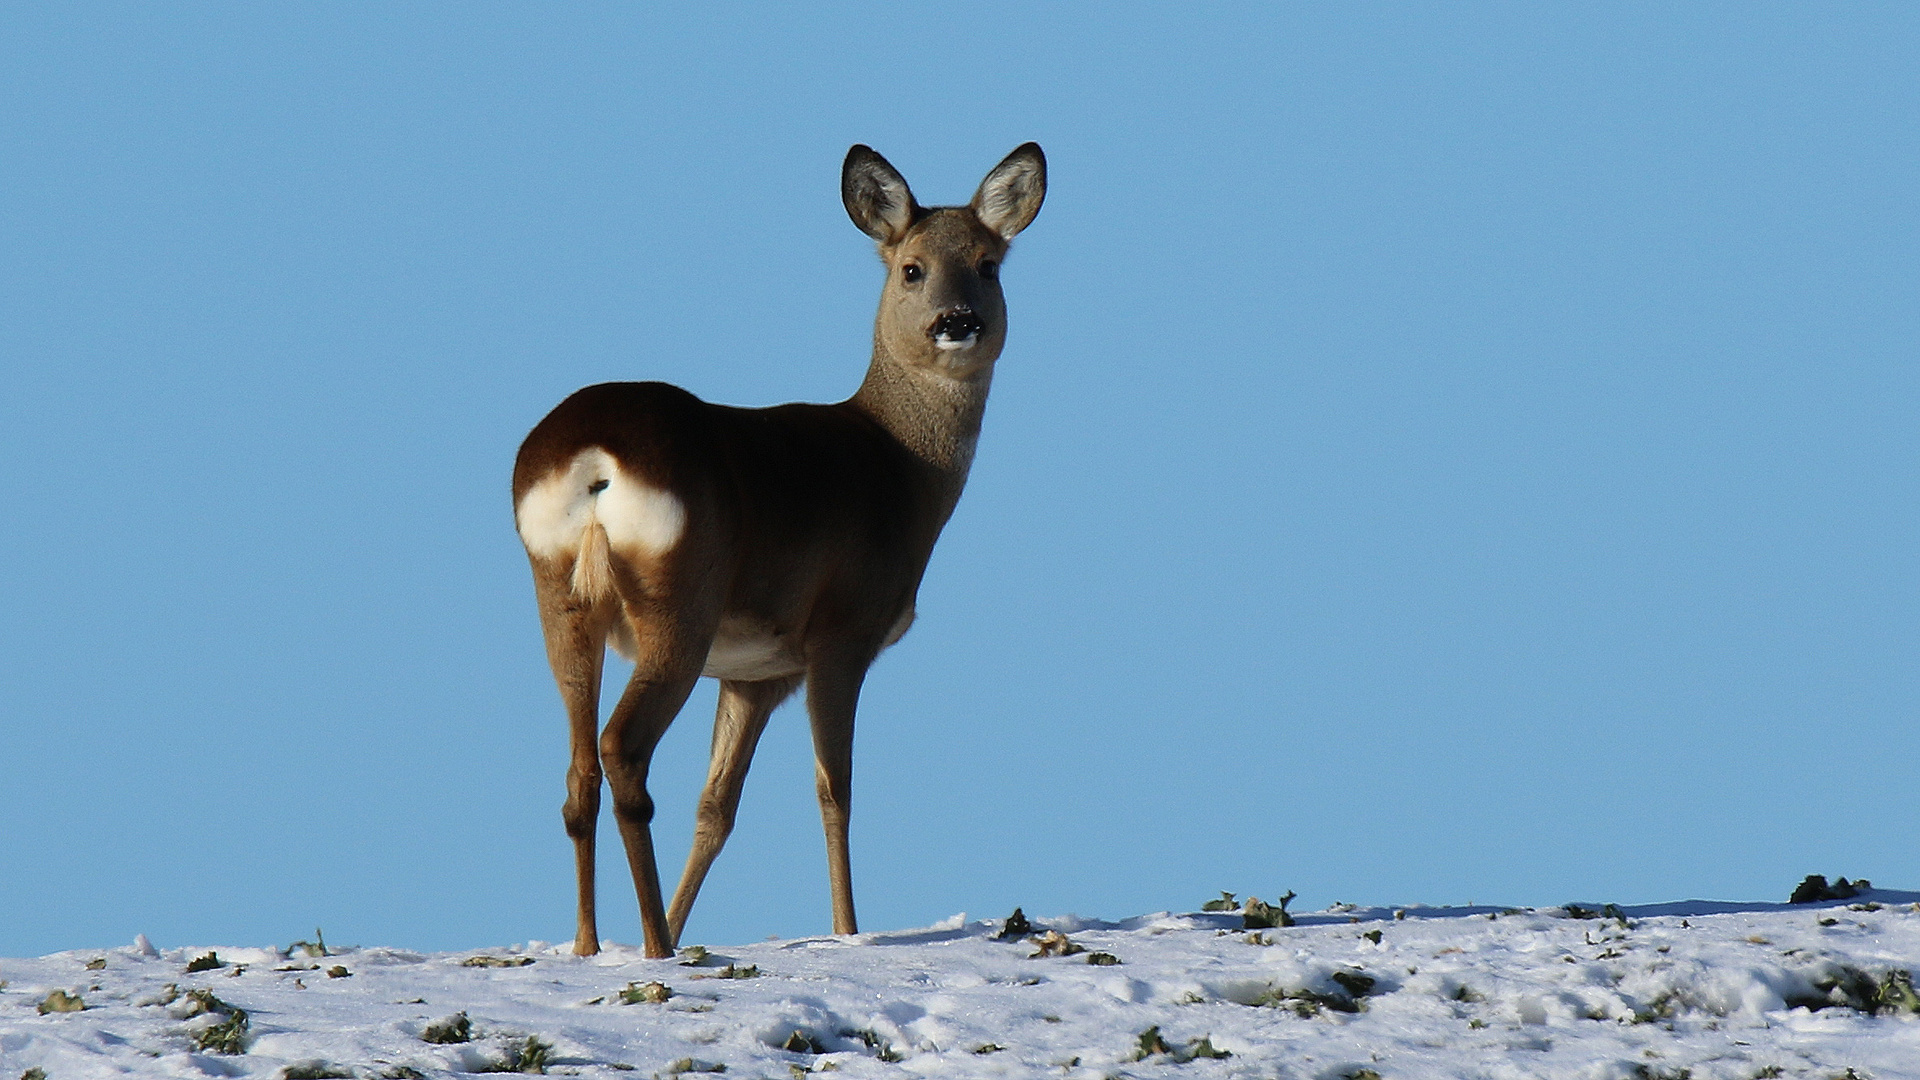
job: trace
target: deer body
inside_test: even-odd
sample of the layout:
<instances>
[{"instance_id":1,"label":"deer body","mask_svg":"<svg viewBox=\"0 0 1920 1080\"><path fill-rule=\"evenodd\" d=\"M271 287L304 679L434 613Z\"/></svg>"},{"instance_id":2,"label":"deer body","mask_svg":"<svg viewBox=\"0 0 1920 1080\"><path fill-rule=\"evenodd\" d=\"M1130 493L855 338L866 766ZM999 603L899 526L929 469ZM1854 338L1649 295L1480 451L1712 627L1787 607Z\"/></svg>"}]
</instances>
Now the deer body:
<instances>
[{"instance_id":1,"label":"deer body","mask_svg":"<svg viewBox=\"0 0 1920 1080\"><path fill-rule=\"evenodd\" d=\"M932 550L964 487L1006 323L996 270L1011 237L1032 220L1044 196L1045 164L1038 147L1027 143L995 167L967 207L921 209L893 167L862 145L850 150L842 175L843 198L854 222L878 241L887 270L867 379L847 402L750 409L710 404L665 383L613 383L584 388L557 407L528 436L515 463L515 521L530 558L548 655L570 721L572 751L564 820L575 845L579 906L576 954L599 951L594 905L594 838L603 778L609 789L640 905L646 955L670 956L706 873L731 830L747 768L769 714L804 682L812 729L836 934L856 932L847 846L854 712L866 669L911 624L917 590ZM710 765L688 863L669 909L664 904L649 830L654 807L645 785L652 751L702 674L722 680ZM597 702L604 651L609 644L636 663L627 687L602 728Z\"/></svg>"}]
</instances>

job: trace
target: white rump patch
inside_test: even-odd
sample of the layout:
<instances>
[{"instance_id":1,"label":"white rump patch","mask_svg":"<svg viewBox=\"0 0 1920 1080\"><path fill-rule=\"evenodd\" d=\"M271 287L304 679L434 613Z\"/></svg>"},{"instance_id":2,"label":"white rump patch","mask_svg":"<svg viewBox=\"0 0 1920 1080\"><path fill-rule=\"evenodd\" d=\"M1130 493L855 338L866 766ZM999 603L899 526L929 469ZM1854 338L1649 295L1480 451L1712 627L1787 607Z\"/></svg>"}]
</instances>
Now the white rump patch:
<instances>
[{"instance_id":1,"label":"white rump patch","mask_svg":"<svg viewBox=\"0 0 1920 1080\"><path fill-rule=\"evenodd\" d=\"M673 493L652 487L620 469L614 456L595 446L580 452L568 464L529 488L516 507L516 525L525 546L534 556L549 559L578 551L588 528L596 522L605 529L610 547L617 552L657 556L673 548L685 529L685 507Z\"/></svg>"}]
</instances>

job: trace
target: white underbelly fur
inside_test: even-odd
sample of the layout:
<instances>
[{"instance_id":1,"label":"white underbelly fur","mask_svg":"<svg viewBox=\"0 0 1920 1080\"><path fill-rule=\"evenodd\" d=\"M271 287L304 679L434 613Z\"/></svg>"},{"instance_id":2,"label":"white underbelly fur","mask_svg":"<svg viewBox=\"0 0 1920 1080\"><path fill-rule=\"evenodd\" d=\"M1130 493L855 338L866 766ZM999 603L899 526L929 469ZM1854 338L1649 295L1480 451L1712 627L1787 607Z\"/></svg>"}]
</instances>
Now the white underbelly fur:
<instances>
[{"instance_id":1,"label":"white underbelly fur","mask_svg":"<svg viewBox=\"0 0 1920 1080\"><path fill-rule=\"evenodd\" d=\"M796 637L779 635L768 625L756 619L733 617L723 620L710 648L702 673L709 677L745 681L756 681L800 674L805 670L804 650ZM890 630L884 644L889 647L904 634L914 619L914 609L909 607Z\"/></svg>"},{"instance_id":2,"label":"white underbelly fur","mask_svg":"<svg viewBox=\"0 0 1920 1080\"><path fill-rule=\"evenodd\" d=\"M703 668L703 675L723 679L746 681L757 681L799 674L804 670L804 660L796 644L771 633L747 628L734 629L724 625L714 639Z\"/></svg>"}]
</instances>

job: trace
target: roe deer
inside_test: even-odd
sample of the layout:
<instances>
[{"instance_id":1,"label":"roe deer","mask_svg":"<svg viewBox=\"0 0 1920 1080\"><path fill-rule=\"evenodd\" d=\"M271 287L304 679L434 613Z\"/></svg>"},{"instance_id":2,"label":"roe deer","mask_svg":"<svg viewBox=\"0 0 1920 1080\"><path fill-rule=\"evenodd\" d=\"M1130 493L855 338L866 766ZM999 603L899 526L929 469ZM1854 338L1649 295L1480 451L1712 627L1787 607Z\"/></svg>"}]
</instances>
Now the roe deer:
<instances>
[{"instance_id":1,"label":"roe deer","mask_svg":"<svg viewBox=\"0 0 1920 1080\"><path fill-rule=\"evenodd\" d=\"M828 857L834 933L856 933L847 846L856 701L870 663L909 628L927 559L965 484L1006 322L998 269L1012 238L1032 221L1045 197L1045 159L1038 145L1026 143L992 169L966 207L922 208L896 169L866 145L852 146L842 167L842 198L853 223L876 240L888 274L879 304L871 363L858 391L844 403L738 408L707 403L676 387L656 382L601 384L573 393L534 428L519 451L512 480L516 525L530 558L548 656L569 718L572 750L563 820L575 847L578 893L577 955L596 954L595 837L603 769L637 893L647 957L671 956L703 880L733 826L745 775L770 712L805 682ZM664 907L650 827L654 806L646 785L653 750L702 674L722 680L708 772L689 859L670 908ZM605 648L610 644L636 665L602 730L597 703Z\"/></svg>"}]
</instances>

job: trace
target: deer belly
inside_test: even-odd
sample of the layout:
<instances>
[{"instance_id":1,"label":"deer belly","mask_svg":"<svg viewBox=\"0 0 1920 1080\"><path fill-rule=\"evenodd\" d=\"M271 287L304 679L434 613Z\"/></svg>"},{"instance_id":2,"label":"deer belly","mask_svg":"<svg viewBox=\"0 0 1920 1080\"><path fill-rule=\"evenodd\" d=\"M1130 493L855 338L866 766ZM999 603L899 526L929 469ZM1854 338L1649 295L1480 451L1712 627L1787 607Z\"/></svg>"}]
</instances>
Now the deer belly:
<instances>
[{"instance_id":1,"label":"deer belly","mask_svg":"<svg viewBox=\"0 0 1920 1080\"><path fill-rule=\"evenodd\" d=\"M804 670L804 661L794 643L770 631L749 627L730 627L724 623L709 649L702 675L728 680L757 681L799 674Z\"/></svg>"}]
</instances>

